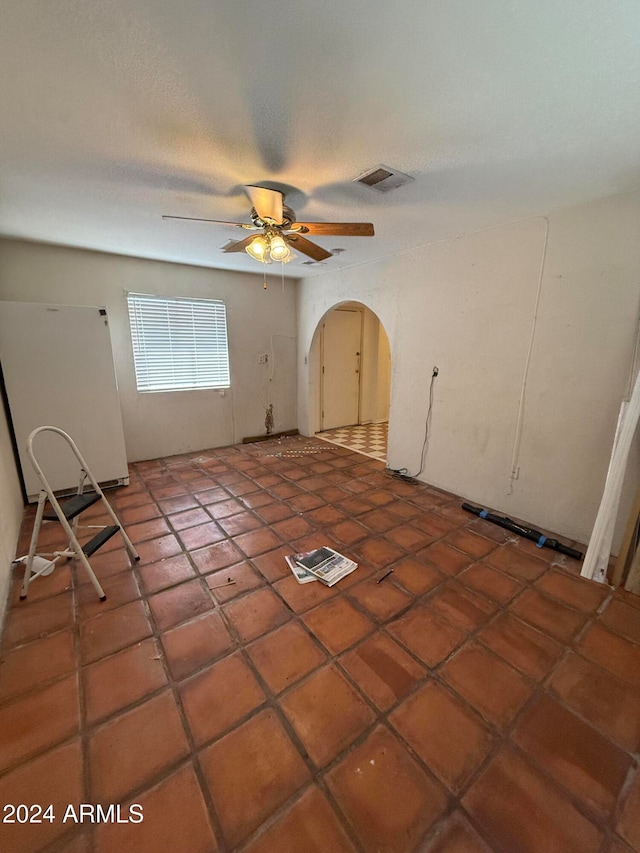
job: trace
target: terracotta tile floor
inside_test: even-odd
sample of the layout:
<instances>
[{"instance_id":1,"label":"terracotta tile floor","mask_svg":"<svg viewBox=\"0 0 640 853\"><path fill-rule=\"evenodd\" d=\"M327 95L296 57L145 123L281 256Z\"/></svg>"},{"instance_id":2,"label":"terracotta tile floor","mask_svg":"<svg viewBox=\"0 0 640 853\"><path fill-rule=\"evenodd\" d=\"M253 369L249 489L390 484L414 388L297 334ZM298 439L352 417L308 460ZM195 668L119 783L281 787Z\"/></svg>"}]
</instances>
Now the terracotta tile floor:
<instances>
[{"instance_id":1,"label":"terracotta tile floor","mask_svg":"<svg viewBox=\"0 0 640 853\"><path fill-rule=\"evenodd\" d=\"M4 631L0 672L0 802L53 807L53 822L0 823L1 851L121 851L187 853L214 851L461 851L622 853L640 849L640 599L578 578L578 564L464 513L456 496L386 477L383 463L334 445L298 437L134 464L129 487L109 494L143 556L132 569L116 538L92 560L109 596L102 604L73 561L33 583L27 603L17 601L20 577L17 571ZM359 569L334 588L297 584L284 563L284 554L332 543L359 562ZM143 808L143 823L63 821L66 805L120 803L122 821L134 802ZM19 547L24 554L33 518L29 509ZM43 536L50 544L60 540L57 525L48 525Z\"/></svg>"}]
</instances>

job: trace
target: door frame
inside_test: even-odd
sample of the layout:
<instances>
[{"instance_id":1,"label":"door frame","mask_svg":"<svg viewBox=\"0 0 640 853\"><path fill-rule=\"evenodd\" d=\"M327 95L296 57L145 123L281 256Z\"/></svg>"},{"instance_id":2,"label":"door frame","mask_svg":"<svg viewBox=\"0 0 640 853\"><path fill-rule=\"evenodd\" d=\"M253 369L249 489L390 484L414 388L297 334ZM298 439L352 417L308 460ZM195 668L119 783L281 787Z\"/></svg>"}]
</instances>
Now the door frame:
<instances>
[{"instance_id":1,"label":"door frame","mask_svg":"<svg viewBox=\"0 0 640 853\"><path fill-rule=\"evenodd\" d=\"M355 313L359 315L358 372L358 386L357 423L360 424L361 420L362 388L362 351L363 337L364 315L362 308L358 307L339 306L331 310L322 320L320 338L320 357L319 364L320 374L319 378L320 392L320 432L324 431L324 396L325 392L324 385L325 367L324 362L325 351L324 332L325 324L330 315L338 311L344 312Z\"/></svg>"}]
</instances>

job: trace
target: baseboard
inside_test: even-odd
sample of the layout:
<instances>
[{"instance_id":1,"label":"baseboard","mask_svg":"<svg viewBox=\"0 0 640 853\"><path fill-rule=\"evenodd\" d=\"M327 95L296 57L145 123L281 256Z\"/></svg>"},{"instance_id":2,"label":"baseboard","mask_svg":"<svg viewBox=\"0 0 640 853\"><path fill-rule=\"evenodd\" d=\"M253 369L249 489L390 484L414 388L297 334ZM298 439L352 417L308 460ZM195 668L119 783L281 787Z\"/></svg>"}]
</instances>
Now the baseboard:
<instances>
[{"instance_id":1,"label":"baseboard","mask_svg":"<svg viewBox=\"0 0 640 853\"><path fill-rule=\"evenodd\" d=\"M275 433L253 437L246 437L242 439L242 444L251 443L264 441L277 438L298 435L300 432L296 429Z\"/></svg>"}]
</instances>

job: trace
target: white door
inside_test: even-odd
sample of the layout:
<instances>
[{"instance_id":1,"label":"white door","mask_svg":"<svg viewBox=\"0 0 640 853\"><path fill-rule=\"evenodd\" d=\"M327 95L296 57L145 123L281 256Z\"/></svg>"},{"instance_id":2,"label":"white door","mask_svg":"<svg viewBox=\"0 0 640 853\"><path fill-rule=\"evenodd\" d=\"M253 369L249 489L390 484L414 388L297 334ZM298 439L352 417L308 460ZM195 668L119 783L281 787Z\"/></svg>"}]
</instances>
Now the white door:
<instances>
[{"instance_id":1,"label":"white door","mask_svg":"<svg viewBox=\"0 0 640 853\"><path fill-rule=\"evenodd\" d=\"M30 501L38 498L40 483L26 452L27 439L32 430L43 425L57 426L67 432L76 443L97 481L101 483L113 480L129 482L122 421L106 309L98 307L51 305L32 303L0 302L0 352L5 384L27 495ZM35 454L54 490L76 489L78 482L78 465L66 442L57 435L45 433L38 436L34 443Z\"/></svg>"},{"instance_id":2,"label":"white door","mask_svg":"<svg viewBox=\"0 0 640 853\"><path fill-rule=\"evenodd\" d=\"M321 428L325 430L359 423L360 370L360 360L362 325L362 311L347 309L336 309L328 316L323 324L322 333L322 365L321 369L322 407Z\"/></svg>"}]
</instances>

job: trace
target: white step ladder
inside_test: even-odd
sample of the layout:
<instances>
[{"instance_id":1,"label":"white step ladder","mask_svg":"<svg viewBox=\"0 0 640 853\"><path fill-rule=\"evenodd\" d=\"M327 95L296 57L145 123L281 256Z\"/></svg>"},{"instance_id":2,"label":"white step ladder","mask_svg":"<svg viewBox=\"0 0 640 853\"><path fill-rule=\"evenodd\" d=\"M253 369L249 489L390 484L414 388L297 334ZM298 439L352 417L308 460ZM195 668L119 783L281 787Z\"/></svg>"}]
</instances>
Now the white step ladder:
<instances>
[{"instance_id":1,"label":"white step ladder","mask_svg":"<svg viewBox=\"0 0 640 853\"><path fill-rule=\"evenodd\" d=\"M28 438L27 452L42 485L39 497L33 531L28 555L15 561L20 562L27 560L20 600L26 599L29 585L34 578L51 573L59 559L76 557L84 567L101 600L106 600L106 596L89 562L89 558L113 536L119 532L131 560L136 562L140 559L133 545L88 467L78 448L70 436L61 429L53 426L41 426L32 431ZM37 435L46 431L56 433L66 440L80 465L80 475L77 493L70 498L59 503L34 454L33 443ZM68 538L68 549L44 554L36 554L38 538L42 522L59 521ZM97 533L82 546L77 539L79 514L100 501L114 524L105 527L94 525L81 525L85 528L98 529ZM50 502L53 512L44 513L46 500ZM92 486L93 491L83 491L87 482Z\"/></svg>"}]
</instances>

